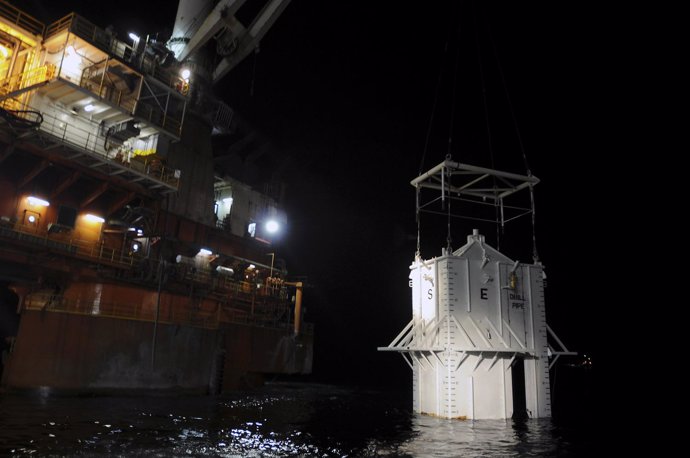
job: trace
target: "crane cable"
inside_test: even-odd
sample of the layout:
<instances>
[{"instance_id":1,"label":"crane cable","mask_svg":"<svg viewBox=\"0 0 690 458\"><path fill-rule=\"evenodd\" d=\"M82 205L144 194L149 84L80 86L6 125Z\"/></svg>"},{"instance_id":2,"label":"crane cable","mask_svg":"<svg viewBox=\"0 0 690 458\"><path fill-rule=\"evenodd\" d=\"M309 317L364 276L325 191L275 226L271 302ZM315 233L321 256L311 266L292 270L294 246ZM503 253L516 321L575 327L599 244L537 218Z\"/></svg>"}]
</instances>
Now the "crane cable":
<instances>
[{"instance_id":1,"label":"crane cable","mask_svg":"<svg viewBox=\"0 0 690 458\"><path fill-rule=\"evenodd\" d=\"M448 135L448 145L446 157L446 161L451 159L454 121L456 106L457 85L460 54L460 38L461 30L460 21L458 21L457 35L458 34L454 69L453 76L453 83L451 103L451 114ZM451 174L450 170L446 171L444 167L441 173L447 173L446 177L449 197L447 200L447 244L446 249L449 255L452 251L451 218L451 208L450 189L452 188L451 183Z\"/></svg>"},{"instance_id":2,"label":"crane cable","mask_svg":"<svg viewBox=\"0 0 690 458\"><path fill-rule=\"evenodd\" d=\"M525 168L528 177L532 177L532 173L530 169L520 131L511 98L508 89L505 77L500 61L496 45L491 30L491 26L487 22L487 29L499 72L512 119ZM532 184L529 185L531 212L532 234L532 254L534 263L538 264L540 260L537 249L536 234L536 216L534 196L533 186Z\"/></svg>"},{"instance_id":3,"label":"crane cable","mask_svg":"<svg viewBox=\"0 0 690 458\"><path fill-rule=\"evenodd\" d=\"M446 39L444 46L443 54L440 59L441 63L439 69L434 95L431 113L429 119L422 156L419 167L419 171L418 175L422 174L424 166L426 154L428 150L430 139L439 97L441 84L443 79L446 58L448 53L451 29L451 24L449 23ZM416 256L418 259L421 255L421 226L420 203L420 189L418 185L416 188L416 211L417 237Z\"/></svg>"},{"instance_id":4,"label":"crane cable","mask_svg":"<svg viewBox=\"0 0 690 458\"><path fill-rule=\"evenodd\" d=\"M477 22L477 18L476 9L473 8L473 21L475 28L475 39L477 51L477 56L480 80L481 84L484 115L491 168L495 170L495 162L494 158L492 137L489 116L489 109L487 99L487 92L482 59L481 48L479 37L479 28ZM500 247L501 225L498 224L499 220L499 210L498 201L494 200L495 217L496 225L496 247L500 252ZM496 177L492 176L494 196L496 196L497 192ZM474 1L473 6L475 5Z\"/></svg>"}]
</instances>

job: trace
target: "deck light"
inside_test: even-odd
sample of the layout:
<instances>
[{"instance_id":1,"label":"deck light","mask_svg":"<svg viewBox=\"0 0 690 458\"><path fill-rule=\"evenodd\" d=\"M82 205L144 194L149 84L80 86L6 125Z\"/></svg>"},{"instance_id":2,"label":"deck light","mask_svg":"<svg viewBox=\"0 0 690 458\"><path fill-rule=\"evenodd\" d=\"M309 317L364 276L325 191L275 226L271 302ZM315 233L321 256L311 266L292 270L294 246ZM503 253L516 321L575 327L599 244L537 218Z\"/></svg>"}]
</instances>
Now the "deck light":
<instances>
[{"instance_id":1,"label":"deck light","mask_svg":"<svg viewBox=\"0 0 690 458\"><path fill-rule=\"evenodd\" d=\"M265 227L266 231L270 233L276 233L279 229L279 223L273 220L269 220L266 224Z\"/></svg>"},{"instance_id":2,"label":"deck light","mask_svg":"<svg viewBox=\"0 0 690 458\"><path fill-rule=\"evenodd\" d=\"M27 198L27 200L30 205L41 206L48 206L50 205L48 201L32 196L31 196Z\"/></svg>"},{"instance_id":3,"label":"deck light","mask_svg":"<svg viewBox=\"0 0 690 458\"><path fill-rule=\"evenodd\" d=\"M88 221L90 222L99 223L103 223L105 222L104 218L100 217L96 215L90 214L86 214L84 218Z\"/></svg>"}]
</instances>

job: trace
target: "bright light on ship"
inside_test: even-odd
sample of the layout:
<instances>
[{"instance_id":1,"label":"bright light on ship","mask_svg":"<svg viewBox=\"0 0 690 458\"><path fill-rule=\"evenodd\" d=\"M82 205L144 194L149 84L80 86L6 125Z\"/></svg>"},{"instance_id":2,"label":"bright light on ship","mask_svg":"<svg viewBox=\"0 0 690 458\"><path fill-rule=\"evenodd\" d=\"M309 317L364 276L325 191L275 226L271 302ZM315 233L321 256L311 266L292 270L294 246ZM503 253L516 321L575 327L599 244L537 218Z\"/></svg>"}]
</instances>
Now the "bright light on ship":
<instances>
[{"instance_id":1,"label":"bright light on ship","mask_svg":"<svg viewBox=\"0 0 690 458\"><path fill-rule=\"evenodd\" d=\"M186 81L190 78L191 74L191 71L188 69L186 68L182 70L181 73L182 78Z\"/></svg>"},{"instance_id":2,"label":"bright light on ship","mask_svg":"<svg viewBox=\"0 0 690 458\"><path fill-rule=\"evenodd\" d=\"M139 36L132 32L131 31L128 35L130 39L131 39L135 42L137 42L141 39L140 38Z\"/></svg>"},{"instance_id":3,"label":"bright light on ship","mask_svg":"<svg viewBox=\"0 0 690 458\"><path fill-rule=\"evenodd\" d=\"M201 255L211 255L212 253L212 251L208 249L204 248L201 248L198 254Z\"/></svg>"},{"instance_id":4,"label":"bright light on ship","mask_svg":"<svg viewBox=\"0 0 690 458\"><path fill-rule=\"evenodd\" d=\"M76 78L77 74L81 75L81 57L76 51L73 45L69 45L65 50L61 66L61 73L65 73L65 76L69 76L71 78Z\"/></svg>"},{"instance_id":5,"label":"bright light on ship","mask_svg":"<svg viewBox=\"0 0 690 458\"><path fill-rule=\"evenodd\" d=\"M86 221L97 223L103 223L105 222L104 218L100 217L96 215L90 214L86 214L84 217Z\"/></svg>"},{"instance_id":6,"label":"bright light on ship","mask_svg":"<svg viewBox=\"0 0 690 458\"><path fill-rule=\"evenodd\" d=\"M274 233L278 231L279 229L279 225L276 221L272 220L271 220L266 223L265 227L266 231L270 233Z\"/></svg>"},{"instance_id":7,"label":"bright light on ship","mask_svg":"<svg viewBox=\"0 0 690 458\"><path fill-rule=\"evenodd\" d=\"M27 200L30 205L41 206L48 206L50 205L48 201L32 196L31 196L27 198Z\"/></svg>"}]
</instances>

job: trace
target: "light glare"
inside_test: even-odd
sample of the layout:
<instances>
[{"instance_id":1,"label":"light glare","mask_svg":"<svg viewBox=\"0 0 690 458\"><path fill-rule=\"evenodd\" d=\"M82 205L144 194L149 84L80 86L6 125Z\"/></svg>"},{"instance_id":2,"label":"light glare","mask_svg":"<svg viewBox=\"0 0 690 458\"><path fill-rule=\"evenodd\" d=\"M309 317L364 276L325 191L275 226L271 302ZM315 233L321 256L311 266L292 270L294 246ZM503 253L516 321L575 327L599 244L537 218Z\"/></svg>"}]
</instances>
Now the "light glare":
<instances>
[{"instance_id":1,"label":"light glare","mask_svg":"<svg viewBox=\"0 0 690 458\"><path fill-rule=\"evenodd\" d=\"M41 206L48 206L50 205L48 201L32 196L31 196L27 198L27 200L30 205Z\"/></svg>"},{"instance_id":2,"label":"light glare","mask_svg":"<svg viewBox=\"0 0 690 458\"><path fill-rule=\"evenodd\" d=\"M267 232L272 233L276 233L279 229L279 225L276 221L272 220L271 220L266 223L265 229L266 227Z\"/></svg>"},{"instance_id":3,"label":"light glare","mask_svg":"<svg viewBox=\"0 0 690 458\"><path fill-rule=\"evenodd\" d=\"M103 223L105 222L104 218L101 217L96 215L90 214L86 214L84 218L88 221L90 222L99 223Z\"/></svg>"}]
</instances>

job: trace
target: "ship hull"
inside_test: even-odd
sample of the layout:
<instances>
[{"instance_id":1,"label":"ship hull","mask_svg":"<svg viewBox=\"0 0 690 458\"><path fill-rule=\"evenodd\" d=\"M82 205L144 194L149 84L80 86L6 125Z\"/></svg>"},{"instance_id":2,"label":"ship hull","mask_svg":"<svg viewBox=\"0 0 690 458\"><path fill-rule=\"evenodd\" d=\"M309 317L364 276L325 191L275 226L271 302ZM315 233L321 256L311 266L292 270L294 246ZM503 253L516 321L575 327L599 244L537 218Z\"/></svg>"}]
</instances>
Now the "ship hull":
<instances>
[{"instance_id":1,"label":"ship hull","mask_svg":"<svg viewBox=\"0 0 690 458\"><path fill-rule=\"evenodd\" d=\"M12 390L48 389L67 393L162 392L178 392L202 394L253 386L266 374L297 374L311 372L311 337L305 336L293 337L288 330L228 324L221 329L202 329L189 326L113 318L46 311L26 310L22 315L17 336L10 357L6 360L3 372L3 387Z\"/></svg>"}]
</instances>

